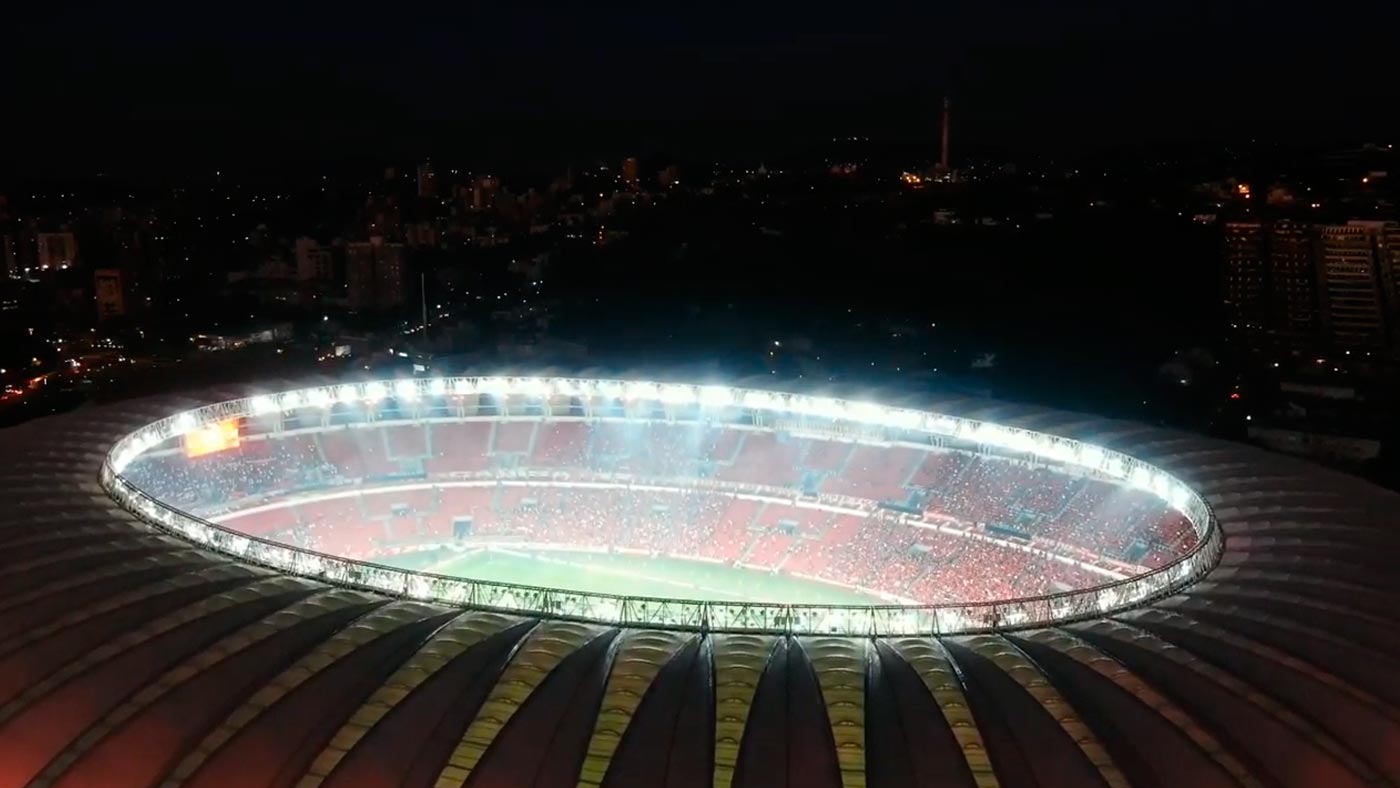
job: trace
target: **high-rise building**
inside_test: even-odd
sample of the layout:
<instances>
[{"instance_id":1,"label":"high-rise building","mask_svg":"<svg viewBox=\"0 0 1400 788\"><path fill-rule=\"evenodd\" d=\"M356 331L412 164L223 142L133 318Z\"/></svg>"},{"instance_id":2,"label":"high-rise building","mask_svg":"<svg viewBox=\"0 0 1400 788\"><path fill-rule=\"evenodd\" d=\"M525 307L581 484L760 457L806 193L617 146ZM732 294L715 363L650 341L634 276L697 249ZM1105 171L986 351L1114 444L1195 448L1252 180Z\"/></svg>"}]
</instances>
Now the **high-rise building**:
<instances>
[{"instance_id":1,"label":"high-rise building","mask_svg":"<svg viewBox=\"0 0 1400 788\"><path fill-rule=\"evenodd\" d=\"M1380 276L1386 307L1386 312L1389 323L1391 347L1400 354L1400 222L1385 222L1378 232L1378 261L1380 268Z\"/></svg>"},{"instance_id":2,"label":"high-rise building","mask_svg":"<svg viewBox=\"0 0 1400 788\"><path fill-rule=\"evenodd\" d=\"M494 203L495 195L500 185L499 179L488 174L474 178L472 193L472 206L473 210L481 211L490 206Z\"/></svg>"},{"instance_id":3,"label":"high-rise building","mask_svg":"<svg viewBox=\"0 0 1400 788\"><path fill-rule=\"evenodd\" d=\"M3 268L4 276L8 278L19 278L21 275L16 235L8 234L0 235L0 264Z\"/></svg>"},{"instance_id":4,"label":"high-rise building","mask_svg":"<svg viewBox=\"0 0 1400 788\"><path fill-rule=\"evenodd\" d=\"M383 309L396 308L404 304L407 277L405 248L403 244L390 243L381 245L377 251L375 271L375 286L378 308Z\"/></svg>"},{"instance_id":5,"label":"high-rise building","mask_svg":"<svg viewBox=\"0 0 1400 788\"><path fill-rule=\"evenodd\" d=\"M373 245L368 242L353 242L346 245L346 277L348 306L355 310L371 308L373 297L372 285L374 276L375 254Z\"/></svg>"},{"instance_id":6,"label":"high-rise building","mask_svg":"<svg viewBox=\"0 0 1400 788\"><path fill-rule=\"evenodd\" d=\"M1354 220L1342 225L1313 226L1285 218L1271 221L1233 221L1224 224L1224 302L1231 322L1254 346L1309 350L1316 344L1337 349L1392 349L1400 354L1400 223Z\"/></svg>"},{"instance_id":7,"label":"high-rise building","mask_svg":"<svg viewBox=\"0 0 1400 788\"><path fill-rule=\"evenodd\" d=\"M1317 298L1317 278L1313 242L1309 226L1290 220L1272 222L1267 235L1268 255L1269 330L1284 341L1296 345L1298 341L1315 337L1318 329Z\"/></svg>"},{"instance_id":8,"label":"high-rise building","mask_svg":"<svg viewBox=\"0 0 1400 788\"><path fill-rule=\"evenodd\" d=\"M322 246L314 238L302 237L295 241L296 278L301 281L329 282L335 280L333 255L330 249Z\"/></svg>"},{"instance_id":9,"label":"high-rise building","mask_svg":"<svg viewBox=\"0 0 1400 788\"><path fill-rule=\"evenodd\" d=\"M941 130L940 167L943 173L951 173L951 97L944 96Z\"/></svg>"},{"instance_id":10,"label":"high-rise building","mask_svg":"<svg viewBox=\"0 0 1400 788\"><path fill-rule=\"evenodd\" d=\"M404 239L407 245L414 248L432 248L437 246L439 239L439 232L432 222L422 221L408 224L404 228Z\"/></svg>"},{"instance_id":11,"label":"high-rise building","mask_svg":"<svg viewBox=\"0 0 1400 788\"><path fill-rule=\"evenodd\" d=\"M38 262L41 270L54 269L67 269L76 263L77 255L77 247L74 235L68 232L58 232L56 233L39 233L37 237L38 243Z\"/></svg>"},{"instance_id":12,"label":"high-rise building","mask_svg":"<svg viewBox=\"0 0 1400 788\"><path fill-rule=\"evenodd\" d=\"M417 169L417 182L418 194L420 198L429 198L434 196L436 192L436 187L435 170L430 161L419 165Z\"/></svg>"},{"instance_id":13,"label":"high-rise building","mask_svg":"<svg viewBox=\"0 0 1400 788\"><path fill-rule=\"evenodd\" d=\"M348 244L346 250L346 272L348 305L352 310L381 311L395 308L404 304L406 270L404 248L402 244L384 242L380 236L367 241Z\"/></svg>"},{"instance_id":14,"label":"high-rise building","mask_svg":"<svg viewBox=\"0 0 1400 788\"><path fill-rule=\"evenodd\" d=\"M1225 245L1224 298L1229 318L1236 328L1248 333L1265 332L1267 322L1266 285L1266 230L1261 222L1228 222L1225 226Z\"/></svg>"},{"instance_id":15,"label":"high-rise building","mask_svg":"<svg viewBox=\"0 0 1400 788\"><path fill-rule=\"evenodd\" d=\"M125 290L122 272L118 269L99 269L94 272L95 296L99 321L121 316L125 314Z\"/></svg>"},{"instance_id":16,"label":"high-rise building","mask_svg":"<svg viewBox=\"0 0 1400 788\"><path fill-rule=\"evenodd\" d=\"M1385 223L1368 221L1352 221L1344 225L1318 227L1317 253L1321 315L1323 325L1330 339L1339 347L1378 347L1387 344L1385 301L1381 285L1379 255L1386 228Z\"/></svg>"}]
</instances>

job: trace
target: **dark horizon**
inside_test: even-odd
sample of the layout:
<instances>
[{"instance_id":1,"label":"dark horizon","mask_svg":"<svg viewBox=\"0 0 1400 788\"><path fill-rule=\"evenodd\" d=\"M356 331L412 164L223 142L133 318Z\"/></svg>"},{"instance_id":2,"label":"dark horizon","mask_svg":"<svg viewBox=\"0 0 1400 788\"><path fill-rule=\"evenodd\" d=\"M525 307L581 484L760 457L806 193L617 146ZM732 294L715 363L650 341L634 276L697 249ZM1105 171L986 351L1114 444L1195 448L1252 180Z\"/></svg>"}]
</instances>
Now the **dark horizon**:
<instances>
[{"instance_id":1,"label":"dark horizon","mask_svg":"<svg viewBox=\"0 0 1400 788\"><path fill-rule=\"evenodd\" d=\"M349 10L242 6L228 17L174 5L119 9L88 3L18 10L0 64L12 78L0 174L33 175L307 165L349 158L414 159L435 155L492 161L566 160L659 150L678 157L759 156L814 147L836 135L927 144L934 156L942 96L955 97L954 155L1073 155L1145 145L1265 140L1291 146L1358 141L1393 142L1400 96L1383 41L1397 12L1377 2L1326 15L1252 1L1224 4L1098 2L1067 9L1036 1L971 7L946 3L914 9L868 8L837 18L807 9L715 10L699 13L673 9L396 9L392 16L361 17Z\"/></svg>"}]
</instances>

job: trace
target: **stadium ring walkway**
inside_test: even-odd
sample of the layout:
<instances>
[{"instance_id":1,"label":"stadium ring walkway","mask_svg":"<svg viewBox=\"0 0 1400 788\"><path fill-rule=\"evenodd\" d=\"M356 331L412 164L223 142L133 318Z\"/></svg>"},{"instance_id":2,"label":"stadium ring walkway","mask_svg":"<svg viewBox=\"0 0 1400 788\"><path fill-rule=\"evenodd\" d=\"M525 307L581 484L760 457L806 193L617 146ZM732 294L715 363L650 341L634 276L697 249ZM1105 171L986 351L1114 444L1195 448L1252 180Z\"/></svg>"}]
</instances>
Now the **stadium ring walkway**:
<instances>
[{"instance_id":1,"label":"stadium ring walkway","mask_svg":"<svg viewBox=\"0 0 1400 788\"><path fill-rule=\"evenodd\" d=\"M1400 497L1360 480L1250 447L1089 416L963 399L922 403L935 411L1082 439L1138 457L1177 476L1206 497L1226 537L1223 558L1199 583L1138 608L1066 625L947 637L870 637L629 629L432 604L342 588L233 561L141 523L110 500L96 478L109 448L123 435L170 414L247 392L225 390L199 397L157 397L52 417L0 432L0 782L0 786L513 786L816 787L1345 786L1400 786Z\"/></svg>"}]
</instances>

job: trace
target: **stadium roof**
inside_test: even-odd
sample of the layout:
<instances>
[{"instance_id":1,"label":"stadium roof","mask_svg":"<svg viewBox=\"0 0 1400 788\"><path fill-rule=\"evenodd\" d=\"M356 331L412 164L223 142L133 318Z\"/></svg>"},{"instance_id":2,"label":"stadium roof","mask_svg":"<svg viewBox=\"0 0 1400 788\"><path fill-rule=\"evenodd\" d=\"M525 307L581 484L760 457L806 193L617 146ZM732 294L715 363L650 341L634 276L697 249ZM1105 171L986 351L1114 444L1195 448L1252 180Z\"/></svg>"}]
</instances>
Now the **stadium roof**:
<instances>
[{"instance_id":1,"label":"stadium roof","mask_svg":"<svg viewBox=\"0 0 1400 788\"><path fill-rule=\"evenodd\" d=\"M1400 497L1350 477L1243 446L1092 417L964 400L929 403L944 412L1089 440L1160 466L1206 496L1226 537L1224 558L1201 582L1142 608L1057 627L953 637L865 637L658 631L460 609L344 588L231 561L138 521L108 499L96 478L107 451L120 436L172 413L242 392L216 392L206 397L148 399L41 420L0 434L0 788L11 786L753 786L1369 786L1400 784L1400 580L1395 571Z\"/></svg>"}]
</instances>

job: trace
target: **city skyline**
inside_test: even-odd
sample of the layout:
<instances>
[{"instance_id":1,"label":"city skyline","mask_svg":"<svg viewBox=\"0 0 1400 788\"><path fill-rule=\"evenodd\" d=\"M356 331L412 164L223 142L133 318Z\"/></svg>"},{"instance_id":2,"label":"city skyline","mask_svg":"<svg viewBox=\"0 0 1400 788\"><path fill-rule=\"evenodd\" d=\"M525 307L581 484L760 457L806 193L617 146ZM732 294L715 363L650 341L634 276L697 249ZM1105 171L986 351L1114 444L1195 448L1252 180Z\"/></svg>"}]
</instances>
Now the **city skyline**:
<instances>
[{"instance_id":1,"label":"city skyline","mask_svg":"<svg viewBox=\"0 0 1400 788\"><path fill-rule=\"evenodd\" d=\"M1268 786L1346 788L1400 785L1396 512L1400 512L1400 86L1394 59L1400 2L1285 4L1267 0L953 0L845 5L573 3L126 5L77 0L7 8L0 49L0 495L0 787L444 786L816 788Z\"/></svg>"},{"instance_id":2,"label":"city skyline","mask_svg":"<svg viewBox=\"0 0 1400 788\"><path fill-rule=\"evenodd\" d=\"M935 142L943 97L952 94L958 107L958 147L1016 152L1074 152L1142 143L1263 139L1290 144L1390 138L1396 130L1399 88L1388 78L1382 34L1395 9L1374 2L1338 15L1248 1L1221 5L1144 3L1125 8L1105 2L1066 8L1021 2L995 9L943 3L915 9L873 8L837 19L773 7L743 13L665 9L457 9L432 13L409 6L374 24L353 14L252 7L215 25L192 24L180 7L26 9L0 58L5 73L24 75L11 85L10 106L24 109L1 127L0 172L110 169L328 161L354 154L420 158L435 151L464 151L501 159L625 154L625 148L703 155L770 150L846 135Z\"/></svg>"}]
</instances>

